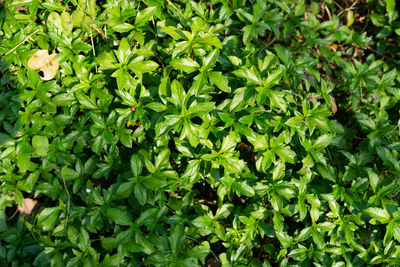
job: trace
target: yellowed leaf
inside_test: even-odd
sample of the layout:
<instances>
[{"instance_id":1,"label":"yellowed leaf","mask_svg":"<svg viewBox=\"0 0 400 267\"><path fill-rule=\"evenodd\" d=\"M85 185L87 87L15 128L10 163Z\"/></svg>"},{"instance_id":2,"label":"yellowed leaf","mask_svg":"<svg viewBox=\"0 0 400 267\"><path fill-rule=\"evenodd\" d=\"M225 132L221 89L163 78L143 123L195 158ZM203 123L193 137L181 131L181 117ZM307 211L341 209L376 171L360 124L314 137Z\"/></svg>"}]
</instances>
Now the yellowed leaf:
<instances>
[{"instance_id":1,"label":"yellowed leaf","mask_svg":"<svg viewBox=\"0 0 400 267\"><path fill-rule=\"evenodd\" d=\"M31 214L32 211L36 205L38 201L33 199L28 198L24 198L24 203L22 208L19 204L18 206L18 210L20 213Z\"/></svg>"},{"instance_id":2,"label":"yellowed leaf","mask_svg":"<svg viewBox=\"0 0 400 267\"><path fill-rule=\"evenodd\" d=\"M53 79L57 73L57 72L59 68L59 63L56 54L53 54L49 55L47 50L38 50L29 58L28 63L28 67L32 69L39 69L43 72L43 76L41 76L41 79L47 81Z\"/></svg>"}]
</instances>

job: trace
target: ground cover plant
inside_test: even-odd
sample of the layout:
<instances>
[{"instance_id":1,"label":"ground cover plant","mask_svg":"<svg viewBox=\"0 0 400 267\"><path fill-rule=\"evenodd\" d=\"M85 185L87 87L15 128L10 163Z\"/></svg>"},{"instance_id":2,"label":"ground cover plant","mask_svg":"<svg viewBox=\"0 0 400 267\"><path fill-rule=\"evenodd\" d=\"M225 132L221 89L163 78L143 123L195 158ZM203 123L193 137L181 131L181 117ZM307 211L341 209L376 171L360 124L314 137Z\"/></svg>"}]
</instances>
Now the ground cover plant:
<instances>
[{"instance_id":1,"label":"ground cover plant","mask_svg":"<svg viewBox=\"0 0 400 267\"><path fill-rule=\"evenodd\" d=\"M400 22L396 1L217 0L213 1L163 0L130 1L126 0L84 0L52 1L2 0L0 7L0 266L365 266L372 265L395 266L400 265L399 152L399 107Z\"/></svg>"}]
</instances>

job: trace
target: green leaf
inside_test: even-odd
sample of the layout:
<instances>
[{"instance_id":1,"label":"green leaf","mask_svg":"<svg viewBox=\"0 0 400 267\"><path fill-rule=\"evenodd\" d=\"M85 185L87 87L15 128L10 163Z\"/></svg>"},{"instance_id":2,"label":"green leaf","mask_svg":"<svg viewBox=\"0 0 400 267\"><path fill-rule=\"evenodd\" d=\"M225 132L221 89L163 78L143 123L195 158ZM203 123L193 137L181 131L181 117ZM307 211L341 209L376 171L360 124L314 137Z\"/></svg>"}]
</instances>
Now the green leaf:
<instances>
[{"instance_id":1,"label":"green leaf","mask_svg":"<svg viewBox=\"0 0 400 267\"><path fill-rule=\"evenodd\" d=\"M122 33L129 32L135 28L132 24L126 23L121 23L123 24L119 24L112 27L112 28L114 31Z\"/></svg>"},{"instance_id":2,"label":"green leaf","mask_svg":"<svg viewBox=\"0 0 400 267\"><path fill-rule=\"evenodd\" d=\"M324 148L328 146L332 141L332 136L330 135L324 134L326 135L322 135L319 137L318 138L313 145L314 148Z\"/></svg>"},{"instance_id":3,"label":"green leaf","mask_svg":"<svg viewBox=\"0 0 400 267\"><path fill-rule=\"evenodd\" d=\"M32 145L35 149L35 153L40 156L44 156L47 154L49 147L49 142L47 137L45 136L41 136L37 135L32 138Z\"/></svg>"},{"instance_id":4,"label":"green leaf","mask_svg":"<svg viewBox=\"0 0 400 267\"><path fill-rule=\"evenodd\" d=\"M285 232L277 231L276 234L276 236L283 247L286 248L288 247L292 244L293 240L294 239Z\"/></svg>"},{"instance_id":5,"label":"green leaf","mask_svg":"<svg viewBox=\"0 0 400 267\"><path fill-rule=\"evenodd\" d=\"M157 112L161 112L167 110L167 106L164 105L158 102L151 102L153 103L146 104L145 107Z\"/></svg>"},{"instance_id":6,"label":"green leaf","mask_svg":"<svg viewBox=\"0 0 400 267\"><path fill-rule=\"evenodd\" d=\"M305 247L301 247L296 249L289 251L291 252L287 255L290 257L296 260L298 260L302 261L306 260L307 256L307 248Z\"/></svg>"},{"instance_id":7,"label":"green leaf","mask_svg":"<svg viewBox=\"0 0 400 267\"><path fill-rule=\"evenodd\" d=\"M61 172L65 180L74 180L80 177L79 173L72 169L67 167L68 166L64 166L61 170Z\"/></svg>"},{"instance_id":8,"label":"green leaf","mask_svg":"<svg viewBox=\"0 0 400 267\"><path fill-rule=\"evenodd\" d=\"M242 68L243 69L236 70L232 72L233 74L237 76L245 79L250 83L255 83L259 85L262 85L262 80L257 70Z\"/></svg>"},{"instance_id":9,"label":"green leaf","mask_svg":"<svg viewBox=\"0 0 400 267\"><path fill-rule=\"evenodd\" d=\"M109 219L117 224L127 226L131 225L133 223L126 212L121 210L117 208L108 208L105 210L105 214Z\"/></svg>"},{"instance_id":10,"label":"green leaf","mask_svg":"<svg viewBox=\"0 0 400 267\"><path fill-rule=\"evenodd\" d=\"M147 192L145 187L140 184L136 184L134 190L134 194L139 203L139 204L143 206L146 203L147 199Z\"/></svg>"},{"instance_id":11,"label":"green leaf","mask_svg":"<svg viewBox=\"0 0 400 267\"><path fill-rule=\"evenodd\" d=\"M57 223L58 216L60 211L58 207L54 207L50 208L44 208L40 213L37 218L37 222L38 226L42 228L43 231L48 231L54 228Z\"/></svg>"},{"instance_id":12,"label":"green leaf","mask_svg":"<svg viewBox=\"0 0 400 267\"><path fill-rule=\"evenodd\" d=\"M143 178L141 182L145 187L149 189L154 191L155 190L159 189L165 185L166 184L163 180L151 175L144 177ZM164 174L160 174L161 176Z\"/></svg>"},{"instance_id":13,"label":"green leaf","mask_svg":"<svg viewBox=\"0 0 400 267\"><path fill-rule=\"evenodd\" d=\"M400 241L400 223L399 223L395 221L393 221L393 235L395 239L395 240Z\"/></svg>"},{"instance_id":14,"label":"green leaf","mask_svg":"<svg viewBox=\"0 0 400 267\"><path fill-rule=\"evenodd\" d=\"M220 40L215 36L211 34L213 33L208 33L208 34L200 36L195 39L195 42L203 45L206 46L210 45L215 47L216 48L222 48L222 44Z\"/></svg>"},{"instance_id":15,"label":"green leaf","mask_svg":"<svg viewBox=\"0 0 400 267\"><path fill-rule=\"evenodd\" d=\"M390 217L389 213L385 210L380 208L372 207L365 209L364 212L382 223L386 223L389 222Z\"/></svg>"},{"instance_id":16,"label":"green leaf","mask_svg":"<svg viewBox=\"0 0 400 267\"><path fill-rule=\"evenodd\" d=\"M125 182L120 185L117 190L117 195L122 198L127 198L132 194L134 187L134 183L132 182Z\"/></svg>"},{"instance_id":17,"label":"green leaf","mask_svg":"<svg viewBox=\"0 0 400 267\"><path fill-rule=\"evenodd\" d=\"M30 161L30 155L26 153L19 153L17 157L16 156L17 161L17 165L20 171L24 173L28 170L30 171L34 171L37 167L37 164L34 163Z\"/></svg>"},{"instance_id":18,"label":"green leaf","mask_svg":"<svg viewBox=\"0 0 400 267\"><path fill-rule=\"evenodd\" d=\"M385 0L386 5L386 9L388 13L394 10L396 5L396 1L394 0Z\"/></svg>"},{"instance_id":19,"label":"green leaf","mask_svg":"<svg viewBox=\"0 0 400 267\"><path fill-rule=\"evenodd\" d=\"M189 108L188 111L191 115L191 117L199 116L199 117L210 112L214 109L215 109L215 103L213 102L209 102L207 103L196 103Z\"/></svg>"},{"instance_id":20,"label":"green leaf","mask_svg":"<svg viewBox=\"0 0 400 267\"><path fill-rule=\"evenodd\" d=\"M143 166L143 162L140 155L138 154L132 154L130 161L130 166L134 176L139 176L142 172Z\"/></svg>"},{"instance_id":21,"label":"green leaf","mask_svg":"<svg viewBox=\"0 0 400 267\"><path fill-rule=\"evenodd\" d=\"M290 199L296 197L297 195L292 184L287 182L282 182L275 185L275 189L278 194L288 199Z\"/></svg>"},{"instance_id":22,"label":"green leaf","mask_svg":"<svg viewBox=\"0 0 400 267\"><path fill-rule=\"evenodd\" d=\"M171 98L168 100L171 102L177 106L177 107L181 108L185 106L185 103L186 93L182 85L179 81L175 80L174 80L171 85Z\"/></svg>"},{"instance_id":23,"label":"green leaf","mask_svg":"<svg viewBox=\"0 0 400 267\"><path fill-rule=\"evenodd\" d=\"M209 242L205 241L202 242L202 243L196 246L190 250L189 254L197 259L204 259L210 252L210 246Z\"/></svg>"},{"instance_id":24,"label":"green leaf","mask_svg":"<svg viewBox=\"0 0 400 267\"><path fill-rule=\"evenodd\" d=\"M378 155L382 160L386 166L390 167L394 167L396 170L400 171L400 164L397 158L397 156L388 149L386 147L380 146L375 148L377 149L376 150Z\"/></svg>"},{"instance_id":25,"label":"green leaf","mask_svg":"<svg viewBox=\"0 0 400 267\"><path fill-rule=\"evenodd\" d=\"M246 45L247 44L253 40L253 39L257 38L258 34L257 30L257 26L253 25L248 25L243 28L244 35L243 33L243 41Z\"/></svg>"},{"instance_id":26,"label":"green leaf","mask_svg":"<svg viewBox=\"0 0 400 267\"><path fill-rule=\"evenodd\" d=\"M324 238L322 234L315 228L313 228L312 231L312 237L314 242L317 246L317 247L321 249L324 248L325 244Z\"/></svg>"},{"instance_id":27,"label":"green leaf","mask_svg":"<svg viewBox=\"0 0 400 267\"><path fill-rule=\"evenodd\" d=\"M185 231L183 225L181 224L176 223L171 226L169 241L171 248L173 254L177 254L178 251L185 238Z\"/></svg>"},{"instance_id":28,"label":"green leaf","mask_svg":"<svg viewBox=\"0 0 400 267\"><path fill-rule=\"evenodd\" d=\"M177 28L172 26L166 26L168 27L163 27L161 30L161 32L167 33L169 35L175 40L183 39L188 40L188 37L186 36L191 35L187 32L185 32L180 29Z\"/></svg>"},{"instance_id":29,"label":"green leaf","mask_svg":"<svg viewBox=\"0 0 400 267\"><path fill-rule=\"evenodd\" d=\"M254 151L262 151L267 150L269 146L268 137L267 135L260 135L254 132L252 136L248 136L247 138L249 141L254 147Z\"/></svg>"},{"instance_id":30,"label":"green leaf","mask_svg":"<svg viewBox=\"0 0 400 267\"><path fill-rule=\"evenodd\" d=\"M275 149L273 150L279 157L289 163L294 164L295 162L296 157L296 153L289 148L291 147L286 146L281 148Z\"/></svg>"},{"instance_id":31,"label":"green leaf","mask_svg":"<svg viewBox=\"0 0 400 267\"><path fill-rule=\"evenodd\" d=\"M48 24L50 25L54 25L55 28L60 32L62 31L62 27L61 16L56 12L51 12L48 17L47 20Z\"/></svg>"},{"instance_id":32,"label":"green leaf","mask_svg":"<svg viewBox=\"0 0 400 267\"><path fill-rule=\"evenodd\" d=\"M255 192L253 188L245 182L243 181L244 182L235 183L235 190L238 196L244 195L249 197L253 197L255 194Z\"/></svg>"},{"instance_id":33,"label":"green leaf","mask_svg":"<svg viewBox=\"0 0 400 267\"><path fill-rule=\"evenodd\" d=\"M213 71L208 73L208 76L211 84L215 85L220 89L225 92L229 93L231 92L231 88L229 87L227 78L220 72Z\"/></svg>"},{"instance_id":34,"label":"green leaf","mask_svg":"<svg viewBox=\"0 0 400 267\"><path fill-rule=\"evenodd\" d=\"M73 26L71 15L67 12L62 12L61 15L61 21L63 32L67 35L71 33L73 29L74 24Z\"/></svg>"},{"instance_id":35,"label":"green leaf","mask_svg":"<svg viewBox=\"0 0 400 267\"><path fill-rule=\"evenodd\" d=\"M197 62L192 59L188 58L183 58L181 59L173 59L170 63L170 64L174 69L181 70L189 74L190 73L191 73L198 70L200 67L200 66Z\"/></svg>"},{"instance_id":36,"label":"green leaf","mask_svg":"<svg viewBox=\"0 0 400 267\"><path fill-rule=\"evenodd\" d=\"M131 45L129 44L129 40L126 38L122 38L122 39L120 42L119 47L117 51L115 51L115 53L120 63L125 65L126 64L127 64L132 54Z\"/></svg>"},{"instance_id":37,"label":"green leaf","mask_svg":"<svg viewBox=\"0 0 400 267\"><path fill-rule=\"evenodd\" d=\"M83 108L94 110L97 110L98 108L95 101L90 98L81 92L76 92L75 94L76 98L79 102Z\"/></svg>"},{"instance_id":38,"label":"green leaf","mask_svg":"<svg viewBox=\"0 0 400 267\"><path fill-rule=\"evenodd\" d=\"M379 182L379 177L373 170L369 168L365 168L368 174L369 180L369 182L373 190L373 192L376 192L376 189Z\"/></svg>"},{"instance_id":39,"label":"green leaf","mask_svg":"<svg viewBox=\"0 0 400 267\"><path fill-rule=\"evenodd\" d=\"M3 146L13 146L15 144L15 140L8 135L4 133L0 132L0 147Z\"/></svg>"},{"instance_id":40,"label":"green leaf","mask_svg":"<svg viewBox=\"0 0 400 267\"><path fill-rule=\"evenodd\" d=\"M335 183L336 181L333 171L333 168L330 166L325 166L321 164L318 164L317 167L317 169L321 176L325 179L327 179Z\"/></svg>"},{"instance_id":41,"label":"green leaf","mask_svg":"<svg viewBox=\"0 0 400 267\"><path fill-rule=\"evenodd\" d=\"M129 64L129 68L137 74L142 74L151 72L157 69L159 65L156 62L152 61L139 61L137 62L133 62Z\"/></svg>"},{"instance_id":42,"label":"green leaf","mask_svg":"<svg viewBox=\"0 0 400 267\"><path fill-rule=\"evenodd\" d=\"M302 229L298 235L296 236L295 240L299 242L307 240L312 234L312 227L307 227L303 229Z\"/></svg>"},{"instance_id":43,"label":"green leaf","mask_svg":"<svg viewBox=\"0 0 400 267\"><path fill-rule=\"evenodd\" d=\"M291 61L292 55L289 50L289 49L282 46L276 45L274 45L274 49L277 53L278 56L284 64L287 67L291 65Z\"/></svg>"},{"instance_id":44,"label":"green leaf","mask_svg":"<svg viewBox=\"0 0 400 267\"><path fill-rule=\"evenodd\" d=\"M220 153L224 153L232 151L236 146L237 144L237 137L235 133L234 132L230 132L228 136L224 137L222 145L220 149Z\"/></svg>"},{"instance_id":45,"label":"green leaf","mask_svg":"<svg viewBox=\"0 0 400 267\"><path fill-rule=\"evenodd\" d=\"M219 55L219 50L217 49L215 49L209 53L204 59L203 61L203 65L202 67L203 71L205 71L213 68Z\"/></svg>"},{"instance_id":46,"label":"green leaf","mask_svg":"<svg viewBox=\"0 0 400 267\"><path fill-rule=\"evenodd\" d=\"M157 9L156 7L152 6L139 11L135 19L135 25L138 26L142 26L149 22L152 18L155 13L156 13Z\"/></svg>"},{"instance_id":47,"label":"green leaf","mask_svg":"<svg viewBox=\"0 0 400 267\"><path fill-rule=\"evenodd\" d=\"M73 26L77 27L81 27L82 25L82 21L84 17L85 16L83 11L79 9L75 10L74 10L71 16L71 20L73 24Z\"/></svg>"},{"instance_id":48,"label":"green leaf","mask_svg":"<svg viewBox=\"0 0 400 267\"><path fill-rule=\"evenodd\" d=\"M106 52L102 52L99 56L96 57L96 61L100 66L100 70L114 69L116 68L115 64L117 63L113 53Z\"/></svg>"},{"instance_id":49,"label":"green leaf","mask_svg":"<svg viewBox=\"0 0 400 267\"><path fill-rule=\"evenodd\" d=\"M75 95L66 93L62 93L53 97L52 100L53 103L58 106L71 106L74 102L76 103Z\"/></svg>"}]
</instances>

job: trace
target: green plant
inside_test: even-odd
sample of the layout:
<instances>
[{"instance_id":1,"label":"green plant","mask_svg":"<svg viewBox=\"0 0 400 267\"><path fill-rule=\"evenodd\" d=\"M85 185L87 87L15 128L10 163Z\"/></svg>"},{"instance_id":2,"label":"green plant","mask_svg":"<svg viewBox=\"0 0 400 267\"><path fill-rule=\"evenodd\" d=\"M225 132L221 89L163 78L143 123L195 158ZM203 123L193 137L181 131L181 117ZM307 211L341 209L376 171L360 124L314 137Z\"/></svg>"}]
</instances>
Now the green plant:
<instances>
[{"instance_id":1,"label":"green plant","mask_svg":"<svg viewBox=\"0 0 400 267\"><path fill-rule=\"evenodd\" d=\"M16 266L210 266L288 266L399 265L400 236L399 205L399 113L397 12L394 1L359 1L352 5L330 1L227 0L199 1L169 1L157 0L135 1L95 0L36 1L2 1L0 13L0 217L0 264ZM27 61L39 48L56 53L60 66L56 77L48 82L40 79L40 71L28 68ZM36 199L38 204L31 214L12 215L26 198ZM378 7L373 15L367 12L373 5ZM366 27L365 21L371 20L375 27Z\"/></svg>"}]
</instances>

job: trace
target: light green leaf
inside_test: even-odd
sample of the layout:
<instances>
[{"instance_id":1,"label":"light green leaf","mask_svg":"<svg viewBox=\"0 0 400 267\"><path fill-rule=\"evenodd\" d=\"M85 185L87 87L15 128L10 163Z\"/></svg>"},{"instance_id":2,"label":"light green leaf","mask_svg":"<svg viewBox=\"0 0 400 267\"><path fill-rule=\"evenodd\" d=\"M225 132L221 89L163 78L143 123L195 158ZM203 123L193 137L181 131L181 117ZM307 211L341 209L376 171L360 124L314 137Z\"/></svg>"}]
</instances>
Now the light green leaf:
<instances>
[{"instance_id":1,"label":"light green leaf","mask_svg":"<svg viewBox=\"0 0 400 267\"><path fill-rule=\"evenodd\" d=\"M153 110L157 112L161 112L167 110L167 106L164 105L158 102L151 102L153 103L146 104L145 107Z\"/></svg>"},{"instance_id":2,"label":"light green leaf","mask_svg":"<svg viewBox=\"0 0 400 267\"><path fill-rule=\"evenodd\" d=\"M132 24L126 23L122 23L124 24L119 24L112 27L114 31L122 33L129 32L133 29L134 29L134 26Z\"/></svg>"},{"instance_id":3,"label":"light green leaf","mask_svg":"<svg viewBox=\"0 0 400 267\"><path fill-rule=\"evenodd\" d=\"M137 62L131 62L133 63L129 64L129 68L133 71L138 74L148 73L153 71L157 69L159 65L156 62L152 61L139 61Z\"/></svg>"},{"instance_id":4,"label":"light green leaf","mask_svg":"<svg viewBox=\"0 0 400 267\"><path fill-rule=\"evenodd\" d=\"M380 208L375 207L371 207L364 210L364 212L382 223L386 223L389 221L390 217L389 213L385 210Z\"/></svg>"},{"instance_id":5,"label":"light green leaf","mask_svg":"<svg viewBox=\"0 0 400 267\"><path fill-rule=\"evenodd\" d=\"M40 213L37 218L37 225L43 229L43 231L48 231L54 228L57 223L58 216L59 212L60 211L58 207L54 207L50 208L44 208Z\"/></svg>"},{"instance_id":6,"label":"light green leaf","mask_svg":"<svg viewBox=\"0 0 400 267\"><path fill-rule=\"evenodd\" d=\"M61 21L63 30L66 35L70 34L71 33L73 29L73 25L71 15L67 12L62 12L61 15Z\"/></svg>"},{"instance_id":7,"label":"light green leaf","mask_svg":"<svg viewBox=\"0 0 400 267\"><path fill-rule=\"evenodd\" d=\"M242 78L247 79L248 82L251 83L255 83L259 85L263 84L262 83L262 80L257 70L242 68L243 69L236 70L232 72L235 75Z\"/></svg>"},{"instance_id":8,"label":"light green leaf","mask_svg":"<svg viewBox=\"0 0 400 267\"><path fill-rule=\"evenodd\" d=\"M234 184L235 188L235 190L238 196L244 195L249 197L253 197L255 194L255 192L253 188L244 181L242 182L236 183Z\"/></svg>"},{"instance_id":9,"label":"light green leaf","mask_svg":"<svg viewBox=\"0 0 400 267\"><path fill-rule=\"evenodd\" d=\"M196 103L192 105L191 106L188 111L191 115L191 117L200 116L201 116L210 112L215 108L215 103L213 102L208 102L206 103Z\"/></svg>"},{"instance_id":10,"label":"light green leaf","mask_svg":"<svg viewBox=\"0 0 400 267\"><path fill-rule=\"evenodd\" d=\"M296 153L295 152L291 150L289 146L286 146L281 148L275 149L274 148L274 152L282 159L289 163L294 164L295 162L296 157Z\"/></svg>"},{"instance_id":11,"label":"light green leaf","mask_svg":"<svg viewBox=\"0 0 400 267\"><path fill-rule=\"evenodd\" d=\"M208 76L211 84L215 85L220 89L225 92L229 93L231 92L231 88L229 87L227 78L220 72L213 71L208 73Z\"/></svg>"},{"instance_id":12,"label":"light green leaf","mask_svg":"<svg viewBox=\"0 0 400 267\"><path fill-rule=\"evenodd\" d=\"M77 99L83 108L94 110L97 110L98 108L94 100L93 100L81 92L80 93L79 91L75 93L75 95Z\"/></svg>"},{"instance_id":13,"label":"light green leaf","mask_svg":"<svg viewBox=\"0 0 400 267\"><path fill-rule=\"evenodd\" d=\"M207 70L213 68L219 55L219 50L217 49L215 49L204 58L203 65L202 69Z\"/></svg>"},{"instance_id":14,"label":"light green leaf","mask_svg":"<svg viewBox=\"0 0 400 267\"><path fill-rule=\"evenodd\" d=\"M189 74L199 69L200 67L200 66L197 62L192 59L188 58L184 58L180 59L173 59L170 64L174 69L181 70Z\"/></svg>"},{"instance_id":15,"label":"light green leaf","mask_svg":"<svg viewBox=\"0 0 400 267\"><path fill-rule=\"evenodd\" d=\"M45 136L41 136L37 135L32 138L32 145L35 149L36 154L40 156L45 156L48 151L49 147L49 142L47 137Z\"/></svg>"},{"instance_id":16,"label":"light green leaf","mask_svg":"<svg viewBox=\"0 0 400 267\"><path fill-rule=\"evenodd\" d=\"M74 180L78 178L79 178L79 173L78 173L74 170L70 168L69 168L66 166L64 166L61 171L62 174L65 180Z\"/></svg>"},{"instance_id":17,"label":"light green leaf","mask_svg":"<svg viewBox=\"0 0 400 267\"><path fill-rule=\"evenodd\" d=\"M138 12L138 13L135 20L135 25L138 26L142 26L149 22L157 10L157 8L153 6L154 7L149 7L142 10Z\"/></svg>"}]
</instances>

